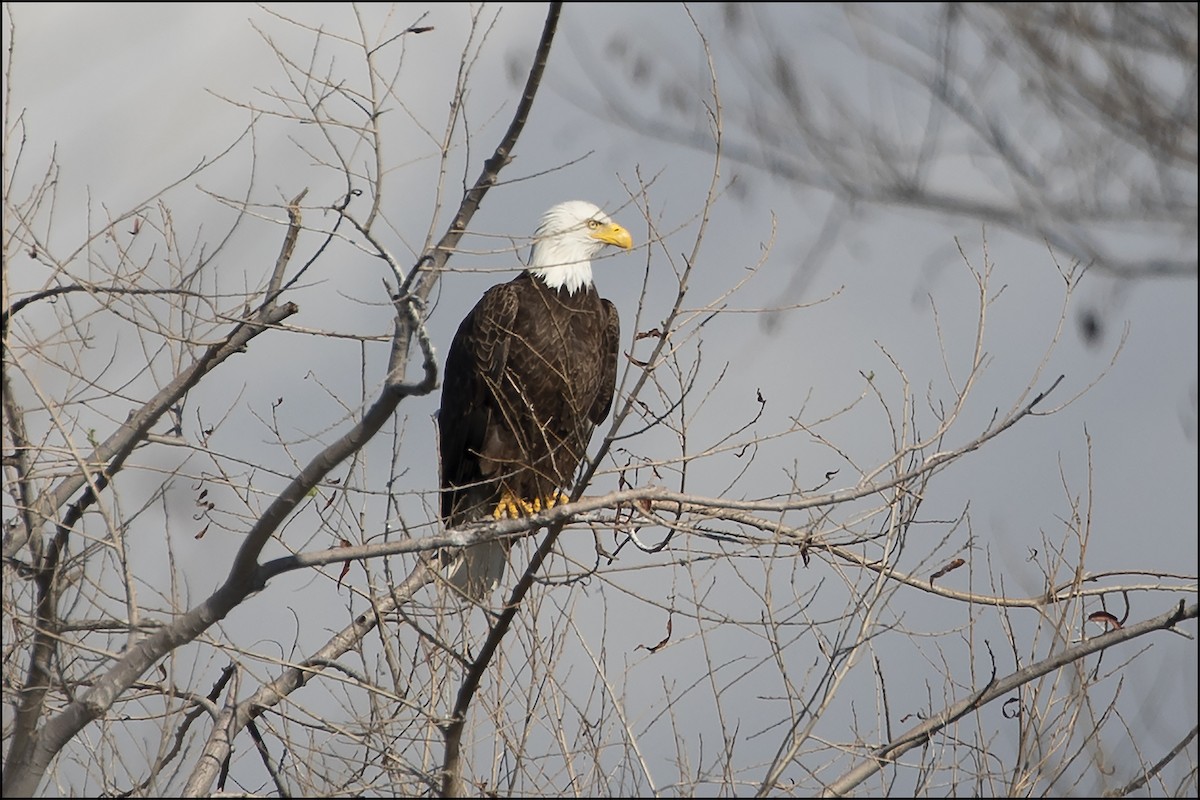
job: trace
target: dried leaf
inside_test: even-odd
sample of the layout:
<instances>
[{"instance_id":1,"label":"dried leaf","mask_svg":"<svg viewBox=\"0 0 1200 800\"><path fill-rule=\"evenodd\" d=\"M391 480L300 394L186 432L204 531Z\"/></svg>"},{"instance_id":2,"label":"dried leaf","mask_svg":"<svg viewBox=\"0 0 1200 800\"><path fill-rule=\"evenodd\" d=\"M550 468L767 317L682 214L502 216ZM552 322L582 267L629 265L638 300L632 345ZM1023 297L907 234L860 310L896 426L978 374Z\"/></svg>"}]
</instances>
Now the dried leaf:
<instances>
[{"instance_id":1,"label":"dried leaf","mask_svg":"<svg viewBox=\"0 0 1200 800\"><path fill-rule=\"evenodd\" d=\"M1108 612L1102 611L1097 611L1088 616L1088 621L1108 626L1110 630L1120 629L1122 627L1120 622L1115 616Z\"/></svg>"},{"instance_id":2,"label":"dried leaf","mask_svg":"<svg viewBox=\"0 0 1200 800\"><path fill-rule=\"evenodd\" d=\"M1022 709L1019 697L1008 698L1002 706L1002 715L1007 719L1014 719L1020 717Z\"/></svg>"},{"instance_id":3,"label":"dried leaf","mask_svg":"<svg viewBox=\"0 0 1200 800\"><path fill-rule=\"evenodd\" d=\"M339 591L342 585L342 581L349 572L351 562L347 561L343 563L343 567L339 576L337 584ZM345 548L351 546L351 543L345 539L339 539L339 546Z\"/></svg>"},{"instance_id":4,"label":"dried leaf","mask_svg":"<svg viewBox=\"0 0 1200 800\"><path fill-rule=\"evenodd\" d=\"M961 558L956 558L930 576L930 584L932 585L935 580L961 567L965 564L965 560Z\"/></svg>"},{"instance_id":5,"label":"dried leaf","mask_svg":"<svg viewBox=\"0 0 1200 800\"><path fill-rule=\"evenodd\" d=\"M666 635L660 642L653 646L648 646L639 644L635 649L646 649L652 654L664 646L669 642L672 632L672 616L669 614L666 626Z\"/></svg>"}]
</instances>

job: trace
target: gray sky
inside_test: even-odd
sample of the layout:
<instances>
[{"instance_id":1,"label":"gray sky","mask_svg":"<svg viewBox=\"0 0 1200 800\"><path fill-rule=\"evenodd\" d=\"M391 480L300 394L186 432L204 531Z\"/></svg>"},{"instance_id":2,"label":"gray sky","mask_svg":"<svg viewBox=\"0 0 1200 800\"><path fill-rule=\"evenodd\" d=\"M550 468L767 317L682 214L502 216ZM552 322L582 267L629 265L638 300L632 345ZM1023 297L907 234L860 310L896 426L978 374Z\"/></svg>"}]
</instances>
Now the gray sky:
<instances>
[{"instance_id":1,"label":"gray sky","mask_svg":"<svg viewBox=\"0 0 1200 800\"><path fill-rule=\"evenodd\" d=\"M1060 538L1069 495L1091 497L1090 570L1197 571L1197 297L1194 279L1122 284L1092 273L1077 293L1059 343L1034 390L1066 374L1049 407L1074 397L1106 369L1124 325L1129 335L1120 356L1101 381L1059 414L1027 420L935 480L923 517L953 519L969 501L975 538L1012 594L1037 593L1043 586L1028 551ZM728 314L705 327L699 384L722 383L692 421L692 446L709 444L757 412L756 392L767 400L757 434L783 428L792 414L814 423L859 397L870 372L893 397L900 384L882 348L904 366L917 399L948 391L928 298L937 303L951 372L961 381L974 336L976 291L953 242L981 269L983 233L977 223L902 212L865 213L796 295L793 274L818 232L826 202L728 163L722 177L742 176L748 193L722 198L707 235L688 304L700 306L719 296L759 259L777 218L778 235L766 266L731 304L742 309L830 299L780 316L769 328L758 315ZM29 139L19 183L32 180L55 146L60 164L56 240L64 249L86 232L89 192L92 221L122 212L238 138L251 114L227 101L264 105L261 90L286 84L251 20L298 59L308 55L300 37L255 5L16 5L6 7L18 26L10 104L25 111ZM542 210L563 199L589 199L609 209L643 242L646 229L625 199L638 174L656 177L649 195L673 255L690 251L712 158L608 124L598 101L639 102L604 56L614 37L698 63L697 41L678 6L567 5L542 92L505 180L534 175L586 156L564 169L494 190L471 226L476 232L521 238L531 233ZM270 442L271 401L284 397L277 415L299 461L316 451L309 434L328 442L347 412L378 385L387 353L381 344L368 349L369 371L361 374L357 347L310 337L267 337L255 344L255 361L231 365L219 385L189 399L189 412L231 413L214 444ZM468 23L468 6L439 3L420 20L436 30L406 40L406 67L386 146L394 182L384 210L392 225L386 244L410 265L430 225L436 147ZM986 232L995 290L1006 287L988 317L988 366L948 446L962 444L1012 403L1038 366L1057 326L1063 282L1045 248L996 228ZM349 246L321 260L295 296L302 309L294 324L314 329L385 336L392 311L381 294L382 266ZM508 71L526 64L542 27L542 5L505 7L481 54L467 109L472 134L466 180L473 180L516 102ZM685 684L695 659L684 652L650 661L632 648L659 640L664 621L595 586L572 600L575 620L608 625L609 647L639 665L625 677L632 706L654 707L662 673ZM277 203L307 187L312 205L332 204L342 190L333 171L316 167L293 143L315 141L311 132L268 119L255 137L254 202ZM752 497L785 490L793 467L802 486L816 486L830 470L840 470L831 488L856 482L852 466L805 436L766 444L729 496ZM346 608L328 583L290 575L267 588L303 613L302 654L346 622ZM398 489L427 493L436 486L431 422L437 395L403 405L406 427ZM214 265L222 287L232 292L254 283L279 248L280 228L255 222ZM873 464L890 453L891 437L877 404L871 399L824 431L860 465ZM208 594L227 568L232 537L194 540L184 532L177 543L192 603ZM461 316L499 275L463 272L444 279L429 327L443 353ZM231 222L234 213L211 196L184 186L168 197L180 238L206 240ZM598 263L597 286L618 304L629 341L647 257L641 250ZM801 44L828 48L827 70L854 87L861 76L836 31L836 9L796 10ZM1185 671L1144 692L1172 735L1195 717L1195 658ZM241 198L250 161L247 149L191 182L213 194ZM503 240L476 237L452 267L512 271L518 264ZM672 276L661 252L652 254L647 328L655 326L671 301ZM720 493L742 463L725 455L689 475L689 492ZM354 32L348 7L320 4L285 10L338 32ZM250 647L261 634L263 603L252 602L226 620L226 631ZM1107 327L1099 347L1082 342L1076 322L1079 307L1098 308ZM178 531L192 528L192 487L181 485L172 493ZM37 288L46 275L12 265L12 290ZM294 547L327 547L307 521L295 527ZM636 443L639 454L675 456L670 437ZM458 159L444 189L452 210L464 179ZM1166 598L1138 599L1134 619L1162 612ZM430 519L414 495L401 503L410 524ZM969 164L948 164L945 180L979 180ZM730 589L730 614L752 613L752 602ZM419 11L402 4L396 27L418 21ZM653 564L655 557L626 549L627 565ZM737 76L725 53L717 52L718 75ZM125 340L116 353L135 362L142 355ZM291 634L296 621L281 610L274 623ZM702 731L710 708L688 705ZM700 9L700 24L719 27L719 15ZM371 526L383 523L381 504L367 510ZM747 690L747 726L754 729L753 691ZM670 755L672 744L651 737L651 749ZM820 567L799 573L802 580L819 581ZM914 673L912 690L923 695L924 676ZM315 603L292 591L329 594ZM370 467L386 470L386 447ZM163 569L154 550L144 569ZM304 259L318 241L301 240ZM731 76L726 92L745 91Z\"/></svg>"}]
</instances>

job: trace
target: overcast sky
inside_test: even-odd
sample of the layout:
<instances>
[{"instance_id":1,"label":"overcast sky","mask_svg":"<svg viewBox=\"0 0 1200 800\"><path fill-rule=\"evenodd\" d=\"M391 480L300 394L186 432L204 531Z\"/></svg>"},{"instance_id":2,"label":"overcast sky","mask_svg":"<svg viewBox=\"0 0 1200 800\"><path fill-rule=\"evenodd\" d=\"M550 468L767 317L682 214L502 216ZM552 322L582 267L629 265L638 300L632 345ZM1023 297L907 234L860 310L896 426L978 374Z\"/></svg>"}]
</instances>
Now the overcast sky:
<instances>
[{"instance_id":1,"label":"overcast sky","mask_svg":"<svg viewBox=\"0 0 1200 800\"><path fill-rule=\"evenodd\" d=\"M1093 273L1075 296L1058 348L1033 388L1039 391L1066 374L1049 407L1074 397L1105 370L1126 325L1126 345L1103 379L1061 413L1027 420L935 481L928 517L953 518L969 500L975 533L1017 595L1042 589L1028 552L1059 536L1070 496L1092 494L1089 569L1197 572L1197 292L1194 278L1121 283ZM931 385L943 395L948 386L929 301L936 302L952 373L960 380L973 342L977 297L954 240L978 269L983 267L983 232L977 223L902 212L866 213L801 284L794 277L823 220L823 201L729 163L722 174L744 184L719 202L698 265L689 305L700 306L718 297L759 260L777 219L777 236L765 267L731 305L744 309L829 299L773 318L733 313L705 326L699 384L721 386L696 414L691 438L703 446L755 415L759 392L766 402L758 433L784 428L790 415L814 422L849 404L864 391L863 374L875 374L886 393L900 387L885 351L904 366L919 401ZM257 6L235 4L9 4L5 14L17 23L9 107L24 110L28 142L17 184L32 182L53 148L60 164L55 243L73 246L103 215L124 212L238 138L251 118L241 103L265 104L259 90L285 86L277 62L251 22L301 60L307 53L303 38ZM643 242L645 227L625 190L653 175L649 198L674 255L689 251L712 164L709 155L651 139L606 121L602 102L645 103L607 56L614 40L675 56L688 70L700 62L697 40L679 6L650 4L567 4L544 88L505 179L538 176L494 190L471 227L481 233L525 238L546 208L564 199L589 199L607 208ZM218 393L189 398L191 409L234 408L224 435L265 443L273 437L263 422L280 396L282 429L299 442L305 433L323 436L381 382L386 350L378 345L366 376L342 343L265 338L255 345L274 368L232 366ZM469 22L467 5L402 6L395 27L419 21L435 30L405 40L406 77L386 157L395 168L386 244L408 265L430 227L436 146ZM1006 288L987 319L989 366L949 447L979 433L997 408L1007 411L1037 368L1058 324L1063 282L1045 246L990 227L986 232L995 290ZM510 75L525 67L542 28L543 5L519 4L503 8L472 80L467 122L474 128L467 173L450 175L445 188L450 209L506 125L517 96ZM346 247L335 259L325 258L295 296L302 309L297 326L386 337L391 313L379 286L386 274L377 262ZM314 207L334 203L342 186L295 148L296 126L268 120L255 137L254 201L275 204L305 188ZM241 197L251 159L246 148L169 196L176 228L188 241L215 236L232 215L213 195ZM857 473L814 441L798 439L783 446L767 446L732 495L750 497L787 489L786 471L795 469L801 486L817 486L829 470L841 470L832 487L855 484ZM427 493L436 487L431 421L437 395L407 404L402 489ZM863 75L838 30L838 10L796 10L797 43L827 54L817 60L851 86ZM214 267L230 292L254 283L279 249L279 229L262 223L243 233ZM429 327L443 353L456 325L486 287L504 275L466 272L445 278ZM858 464L873 464L891 451L884 417L868 403L828 431ZM597 286L618 304L629 341L647 257L641 249L597 264ZM194 602L209 593L228 566L228 550L183 536L179 553L211 571L189 570L187 588ZM451 264L462 269L515 270L520 264L494 240L477 236L464 244L481 252ZM672 275L661 253L653 254L648 328L657 323L671 300ZM355 29L347 6L319 4L286 9L335 33ZM337 601L313 603L308 647L344 624L346 608ZM661 635L662 619L622 621L611 643L628 651ZM738 463L727 458L696 468L689 491L720 493ZM1153 700L1169 719L1169 696L1195 699L1196 661ZM1082 309L1096 309L1105 323L1099 344L1083 342L1077 322ZM328 587L294 575L267 588L296 606L295 587ZM8 274L17 290L38 287L46 274L14 264ZM729 74L728 92L743 92L727 53L716 53L718 76ZM177 525L190 526L189 487L179 487ZM427 512L416 494L403 504L413 523ZM1162 596L1134 609L1139 618L1162 613ZM977 180L977 173L951 165L945 179ZM701 8L700 24L720 28L718 13ZM226 622L231 631L247 623L237 612ZM654 557L629 552L635 563L651 563ZM656 680L639 689L652 699Z\"/></svg>"}]
</instances>

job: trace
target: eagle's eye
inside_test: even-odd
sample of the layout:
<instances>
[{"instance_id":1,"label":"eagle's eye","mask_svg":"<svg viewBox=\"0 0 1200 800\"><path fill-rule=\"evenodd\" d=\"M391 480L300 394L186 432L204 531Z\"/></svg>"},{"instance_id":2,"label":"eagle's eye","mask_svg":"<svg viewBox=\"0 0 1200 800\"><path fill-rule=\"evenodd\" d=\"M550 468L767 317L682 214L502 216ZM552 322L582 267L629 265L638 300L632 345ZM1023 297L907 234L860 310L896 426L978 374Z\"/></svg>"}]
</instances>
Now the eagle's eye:
<instances>
[{"instance_id":1,"label":"eagle's eye","mask_svg":"<svg viewBox=\"0 0 1200 800\"><path fill-rule=\"evenodd\" d=\"M587 223L588 229L595 230L601 227L601 223L597 220L593 219L589 219Z\"/></svg>"}]
</instances>

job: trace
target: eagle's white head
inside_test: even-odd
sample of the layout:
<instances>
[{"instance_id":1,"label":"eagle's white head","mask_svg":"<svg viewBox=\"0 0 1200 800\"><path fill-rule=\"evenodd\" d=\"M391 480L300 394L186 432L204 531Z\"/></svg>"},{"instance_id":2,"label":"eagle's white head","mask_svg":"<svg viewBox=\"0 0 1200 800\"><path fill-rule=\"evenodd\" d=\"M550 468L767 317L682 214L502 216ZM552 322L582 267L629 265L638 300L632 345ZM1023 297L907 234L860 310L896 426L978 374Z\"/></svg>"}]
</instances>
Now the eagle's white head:
<instances>
[{"instance_id":1,"label":"eagle's white head","mask_svg":"<svg viewBox=\"0 0 1200 800\"><path fill-rule=\"evenodd\" d=\"M565 288L571 294L592 284L591 258L599 253L604 246L613 245L626 249L632 248L632 238L629 232L592 203L584 201L568 201L554 206L545 213L536 232L528 271L554 289Z\"/></svg>"}]
</instances>

